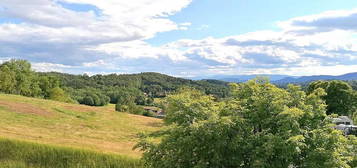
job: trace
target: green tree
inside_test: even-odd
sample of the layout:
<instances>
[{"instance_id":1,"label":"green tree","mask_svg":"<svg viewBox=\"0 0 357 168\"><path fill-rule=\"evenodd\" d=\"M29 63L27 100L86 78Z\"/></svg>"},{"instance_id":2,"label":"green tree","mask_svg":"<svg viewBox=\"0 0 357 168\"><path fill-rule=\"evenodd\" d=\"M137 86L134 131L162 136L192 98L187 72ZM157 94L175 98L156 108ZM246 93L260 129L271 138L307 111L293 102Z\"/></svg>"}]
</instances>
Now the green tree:
<instances>
[{"instance_id":1,"label":"green tree","mask_svg":"<svg viewBox=\"0 0 357 168\"><path fill-rule=\"evenodd\" d=\"M320 81L312 82L308 87L308 93L314 92L313 91L318 88L321 88L325 90L327 94L326 95L322 97L326 102L327 106L327 114L335 114L342 115L353 116L353 113L356 112L357 108L356 96L355 92L349 84L345 82L336 80L334 81Z\"/></svg>"},{"instance_id":2,"label":"green tree","mask_svg":"<svg viewBox=\"0 0 357 168\"><path fill-rule=\"evenodd\" d=\"M24 60L18 60L12 59L14 60L7 61L0 65L0 70L5 70L13 76L14 73L15 75L15 80L14 85L15 83L15 88L12 92L12 94L20 94L20 95L36 97L40 95L41 90L40 90L38 82L34 72L33 72L31 68L31 64L28 61ZM13 81L12 76L11 78L7 77L12 81Z\"/></svg>"},{"instance_id":3,"label":"green tree","mask_svg":"<svg viewBox=\"0 0 357 168\"><path fill-rule=\"evenodd\" d=\"M57 101L65 102L69 103L73 103L74 102L64 90L58 87L51 89L49 96L49 99Z\"/></svg>"},{"instance_id":4,"label":"green tree","mask_svg":"<svg viewBox=\"0 0 357 168\"><path fill-rule=\"evenodd\" d=\"M146 99L146 103L144 104L148 105L152 105L154 103L154 99L150 97L149 97Z\"/></svg>"},{"instance_id":5,"label":"green tree","mask_svg":"<svg viewBox=\"0 0 357 168\"><path fill-rule=\"evenodd\" d=\"M60 87L60 80L56 77L48 75L43 75L39 77L38 76L39 84L40 89L41 87L42 94L44 98L49 98L50 94L50 92L53 88Z\"/></svg>"},{"instance_id":6,"label":"green tree","mask_svg":"<svg viewBox=\"0 0 357 168\"><path fill-rule=\"evenodd\" d=\"M28 61L24 60L10 60L10 61L3 63L2 66L6 66L9 67L10 70L15 73L16 83L16 94L24 95L26 96L30 96L31 94L31 81L33 77L33 72L31 69L31 65Z\"/></svg>"},{"instance_id":7,"label":"green tree","mask_svg":"<svg viewBox=\"0 0 357 168\"><path fill-rule=\"evenodd\" d=\"M91 96L86 96L83 98L83 102L82 103L86 105L94 105L95 103L95 102Z\"/></svg>"},{"instance_id":8,"label":"green tree","mask_svg":"<svg viewBox=\"0 0 357 168\"><path fill-rule=\"evenodd\" d=\"M255 167L280 168L295 167L300 168L353 167L353 154L351 150L357 148L348 144L348 138L342 135L340 131L333 129L330 117L326 115L326 106L321 98L325 93L323 89L317 89L307 96L298 86L289 85L287 90L281 89L264 80L259 79L240 84L231 84L231 98L222 102L216 102L210 97L196 91L185 90L168 98L169 106L166 112L167 116L166 121L168 125L164 130L147 135L143 135L141 141L136 147L144 151L143 158L148 167L170 168L175 167L179 168L194 167L198 168L221 167L241 167L248 168Z\"/></svg>"},{"instance_id":9,"label":"green tree","mask_svg":"<svg viewBox=\"0 0 357 168\"><path fill-rule=\"evenodd\" d=\"M146 105L146 97L143 95L138 95L135 99L135 103L138 105Z\"/></svg>"},{"instance_id":10,"label":"green tree","mask_svg":"<svg viewBox=\"0 0 357 168\"><path fill-rule=\"evenodd\" d=\"M15 72L11 71L9 67L5 65L4 66L0 66L0 91L8 94L12 94L15 93L16 89L16 81Z\"/></svg>"},{"instance_id":11,"label":"green tree","mask_svg":"<svg viewBox=\"0 0 357 168\"><path fill-rule=\"evenodd\" d=\"M117 97L118 101L115 107L116 111L122 112L126 112L139 115L143 115L145 112L145 111L142 107L137 105L135 102L135 96L133 96L129 93L127 92L123 92L123 94Z\"/></svg>"}]
</instances>

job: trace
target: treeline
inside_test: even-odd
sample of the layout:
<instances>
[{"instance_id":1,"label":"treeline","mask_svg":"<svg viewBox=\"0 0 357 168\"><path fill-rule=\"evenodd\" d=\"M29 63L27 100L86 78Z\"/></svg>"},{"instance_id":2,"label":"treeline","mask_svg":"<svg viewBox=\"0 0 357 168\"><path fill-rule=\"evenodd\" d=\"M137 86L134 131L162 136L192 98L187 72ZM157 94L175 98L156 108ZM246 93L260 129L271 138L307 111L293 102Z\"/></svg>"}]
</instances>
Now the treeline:
<instances>
[{"instance_id":1,"label":"treeline","mask_svg":"<svg viewBox=\"0 0 357 168\"><path fill-rule=\"evenodd\" d=\"M229 90L228 83L214 80L206 80L196 81L173 77L157 73L124 74L97 75L91 76L85 75L76 75L53 72L48 73L37 73L41 76L52 76L60 80L61 84L65 91L69 93L73 99L82 104L93 105L97 106L109 103L116 104L118 100L127 99L124 101L131 101L127 104L145 105L152 106L154 102L154 98L162 98L182 87L191 87L202 91L207 94L212 95L216 98L219 99L227 97Z\"/></svg>"},{"instance_id":2,"label":"treeline","mask_svg":"<svg viewBox=\"0 0 357 168\"><path fill-rule=\"evenodd\" d=\"M61 81L57 78L53 76L47 75L40 75L35 72L31 69L31 65L28 61L22 60L11 60L0 65L0 92L8 94L16 94L31 97L38 97L47 99L51 99L64 102L76 102L71 99L69 95L61 88Z\"/></svg>"},{"instance_id":3,"label":"treeline","mask_svg":"<svg viewBox=\"0 0 357 168\"><path fill-rule=\"evenodd\" d=\"M102 106L110 103L115 104L119 103L127 106L138 105L147 105L152 106L154 102L154 98L162 98L182 87L191 87L202 91L207 94L212 95L218 99L227 97L229 88L228 83L214 80L206 80L196 81L173 77L157 73L146 73L123 75L114 74L106 75L97 75L91 76L85 75L74 75L55 72L44 73L38 72L34 72L31 68L31 64L25 60L11 60L0 64L0 92L11 94L15 94L32 97L37 97L56 100L66 102L78 103L93 106Z\"/></svg>"},{"instance_id":4,"label":"treeline","mask_svg":"<svg viewBox=\"0 0 357 168\"><path fill-rule=\"evenodd\" d=\"M154 104L154 98L162 98L184 87L196 89L208 95L212 95L217 100L225 99L231 97L229 89L228 83L215 80L203 80L197 81L173 77L157 73L123 74L97 75L91 76L85 75L75 75L53 72L48 73L34 72L31 68L31 64L25 60L11 60L0 64L0 92L10 94L15 94L32 97L37 97L65 102L78 103L93 106L102 106L109 103L116 104L117 111L125 111L137 114L152 115L146 114L144 110L137 105L156 106L161 107L161 104ZM327 113L332 115L332 113L351 116L357 111L357 95L356 91L357 85L357 81L314 81L316 82L302 84L303 91L310 93L317 88L323 88L327 94L321 98L328 104Z\"/></svg>"},{"instance_id":5,"label":"treeline","mask_svg":"<svg viewBox=\"0 0 357 168\"><path fill-rule=\"evenodd\" d=\"M215 80L205 80L197 81L174 77L162 74L149 72L137 74L121 74L99 75L89 76L85 74L83 75L76 75L53 72L49 73L41 73L43 74L55 76L59 78L62 82L63 86L72 88L77 89L90 88L94 88L105 91L110 90L121 88L138 90L145 94L149 97L154 98L164 97L171 92L175 91L183 86L191 87L202 91L209 95L213 95L218 98L222 98L227 97L229 91L228 84L229 83Z\"/></svg>"}]
</instances>

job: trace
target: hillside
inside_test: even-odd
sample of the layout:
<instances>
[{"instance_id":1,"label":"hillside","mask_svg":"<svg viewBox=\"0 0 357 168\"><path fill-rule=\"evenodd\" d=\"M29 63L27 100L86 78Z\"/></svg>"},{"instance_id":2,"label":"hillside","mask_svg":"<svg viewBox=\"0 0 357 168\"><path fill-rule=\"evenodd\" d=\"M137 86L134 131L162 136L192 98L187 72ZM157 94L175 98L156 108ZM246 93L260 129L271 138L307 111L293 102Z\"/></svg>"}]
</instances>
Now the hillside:
<instances>
[{"instance_id":1,"label":"hillside","mask_svg":"<svg viewBox=\"0 0 357 168\"><path fill-rule=\"evenodd\" d=\"M211 94L217 97L226 97L228 93L228 83L223 81L213 80L197 80L199 81L175 77L163 74L151 72L148 72L136 74L120 74L98 75L91 76L85 75L77 75L54 72L48 73L37 73L43 75L54 76L60 80L63 87L73 88L74 89L95 88L101 91L106 95L110 97L110 90L120 90L121 88L125 88L125 90L133 90L137 89L141 92L146 94L153 98L162 97L166 96L169 93L175 91L179 88L184 87L192 87L203 91L207 94ZM140 92L135 94L141 94Z\"/></svg>"},{"instance_id":2,"label":"hillside","mask_svg":"<svg viewBox=\"0 0 357 168\"><path fill-rule=\"evenodd\" d=\"M319 80L343 80L348 81L353 80L357 80L357 73L347 73L349 74L338 75L340 76L325 75L305 76L298 76L278 75L265 74L253 75L221 75L205 77L198 77L193 79L204 79L202 78L208 79L212 79L224 81L229 82L245 82L258 76L261 76L268 77L272 83L278 84L295 83L302 83L314 81Z\"/></svg>"},{"instance_id":3,"label":"hillside","mask_svg":"<svg viewBox=\"0 0 357 168\"><path fill-rule=\"evenodd\" d=\"M347 80L345 81L352 80L357 80L357 73L350 73L346 74L337 76L325 75L310 76L294 77L287 77L280 80L277 80L273 82L275 83L299 83L315 81L320 80Z\"/></svg>"},{"instance_id":4,"label":"hillside","mask_svg":"<svg viewBox=\"0 0 357 168\"><path fill-rule=\"evenodd\" d=\"M93 107L81 105L62 103L54 101L26 97L13 95L0 94L0 137L9 138L41 143L87 149L104 152L120 154L132 157L140 157L141 153L138 151L133 151L132 148L137 142L137 133L158 130L162 124L161 120L157 119L123 113L115 112L113 105L101 107Z\"/></svg>"}]
</instances>

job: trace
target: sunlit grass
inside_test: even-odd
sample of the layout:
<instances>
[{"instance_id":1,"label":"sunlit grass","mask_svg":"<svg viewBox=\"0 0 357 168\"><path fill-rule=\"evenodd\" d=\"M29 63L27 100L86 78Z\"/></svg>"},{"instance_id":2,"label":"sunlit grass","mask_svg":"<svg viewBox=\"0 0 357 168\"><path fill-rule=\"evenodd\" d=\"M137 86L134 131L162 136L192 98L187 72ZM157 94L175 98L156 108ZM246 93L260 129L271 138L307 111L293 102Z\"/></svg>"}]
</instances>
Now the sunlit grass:
<instances>
[{"instance_id":1,"label":"sunlit grass","mask_svg":"<svg viewBox=\"0 0 357 168\"><path fill-rule=\"evenodd\" d=\"M132 147L136 144L138 139L137 134L141 132L151 132L161 128L162 121L158 119L147 117L116 112L113 105L109 105L104 107L91 107L82 105L70 104L41 99L29 98L21 96L0 94L0 136L14 139L23 140L45 144L57 145L88 149L102 152L126 155L127 156L138 158L141 156L141 152L132 150Z\"/></svg>"},{"instance_id":2,"label":"sunlit grass","mask_svg":"<svg viewBox=\"0 0 357 168\"><path fill-rule=\"evenodd\" d=\"M3 168L139 168L143 166L139 159L135 159L123 156L112 154L104 154L97 152L72 148L38 144L0 138L0 167Z\"/></svg>"}]
</instances>

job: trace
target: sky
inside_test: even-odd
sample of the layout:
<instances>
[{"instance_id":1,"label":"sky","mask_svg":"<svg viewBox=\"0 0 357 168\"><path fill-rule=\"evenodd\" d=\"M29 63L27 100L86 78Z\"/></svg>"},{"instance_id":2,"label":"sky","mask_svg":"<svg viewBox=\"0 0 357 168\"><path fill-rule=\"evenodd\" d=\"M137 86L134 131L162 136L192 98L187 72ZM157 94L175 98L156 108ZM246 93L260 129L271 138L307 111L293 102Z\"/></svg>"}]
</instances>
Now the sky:
<instances>
[{"instance_id":1,"label":"sky","mask_svg":"<svg viewBox=\"0 0 357 168\"><path fill-rule=\"evenodd\" d=\"M357 0L271 0L267 1L257 0L104 0L0 0L0 62L6 61L10 59L25 59L31 62L35 71L55 71L76 74L95 74L157 72L182 77L191 77L221 75L280 74L297 76L306 75L338 75L357 71Z\"/></svg>"}]
</instances>

